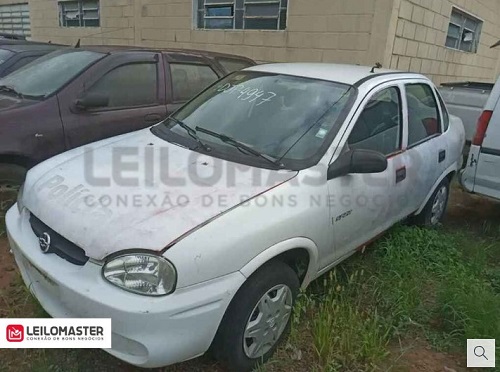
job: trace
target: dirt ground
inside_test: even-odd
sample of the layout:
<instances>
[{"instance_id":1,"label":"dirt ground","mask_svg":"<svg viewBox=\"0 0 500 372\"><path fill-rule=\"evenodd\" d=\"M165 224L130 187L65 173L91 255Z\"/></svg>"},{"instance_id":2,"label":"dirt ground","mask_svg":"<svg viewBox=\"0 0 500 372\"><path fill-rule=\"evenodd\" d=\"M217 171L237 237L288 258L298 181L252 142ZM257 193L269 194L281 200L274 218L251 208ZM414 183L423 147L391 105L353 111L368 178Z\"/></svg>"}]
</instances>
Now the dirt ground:
<instances>
[{"instance_id":1,"label":"dirt ground","mask_svg":"<svg viewBox=\"0 0 500 372\"><path fill-rule=\"evenodd\" d=\"M450 203L445 222L445 227L464 229L470 229L477 233L496 237L500 232L500 203L465 193L455 186L450 199ZM466 371L466 361L462 355L458 356L434 351L429 347L425 340L413 339L391 347L391 354L386 369L392 371L411 372L415 371L424 372L457 372ZM0 232L0 298L6 295L8 300L9 292L15 291L20 282L13 258L9 251L8 243L4 232ZM223 371L220 367L208 357L203 357L198 359L184 363L168 368L168 371ZM110 364L104 370L136 371L140 370L109 358ZM292 369L297 371L309 369L306 354L303 359L297 362ZM269 370L280 371L281 367L275 367L271 365ZM78 366L75 370L85 370L85 366ZM104 353L99 351L89 351L89 353ZM288 364L285 370L290 371L290 367ZM103 358L108 361L108 357L101 357L97 359ZM279 354L286 353L286 351L280 351Z\"/></svg>"}]
</instances>

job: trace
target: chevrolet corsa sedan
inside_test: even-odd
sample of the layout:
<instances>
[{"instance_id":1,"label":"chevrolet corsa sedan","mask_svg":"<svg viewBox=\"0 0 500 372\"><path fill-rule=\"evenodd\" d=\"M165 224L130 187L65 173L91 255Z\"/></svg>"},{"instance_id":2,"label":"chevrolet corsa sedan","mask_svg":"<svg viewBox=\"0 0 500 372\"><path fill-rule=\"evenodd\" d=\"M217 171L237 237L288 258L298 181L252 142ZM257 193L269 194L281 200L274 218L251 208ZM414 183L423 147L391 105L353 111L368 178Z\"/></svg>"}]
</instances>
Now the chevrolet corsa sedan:
<instances>
[{"instance_id":1,"label":"chevrolet corsa sedan","mask_svg":"<svg viewBox=\"0 0 500 372\"><path fill-rule=\"evenodd\" d=\"M163 122L149 128L75 149L46 161L30 171L17 205L9 210L6 221L11 246L25 283L52 317L112 317L113 330L112 349L105 351L141 368L165 366L202 355L209 349L232 370L247 371L270 358L289 330L291 313L298 291L396 223L409 217L416 223L431 226L439 224L447 206L450 181L461 165L464 131L461 120L450 115L434 85L426 77L417 74L377 70L373 73L369 67L320 64L275 64L257 66L231 74L212 85Z\"/></svg>"}]
</instances>

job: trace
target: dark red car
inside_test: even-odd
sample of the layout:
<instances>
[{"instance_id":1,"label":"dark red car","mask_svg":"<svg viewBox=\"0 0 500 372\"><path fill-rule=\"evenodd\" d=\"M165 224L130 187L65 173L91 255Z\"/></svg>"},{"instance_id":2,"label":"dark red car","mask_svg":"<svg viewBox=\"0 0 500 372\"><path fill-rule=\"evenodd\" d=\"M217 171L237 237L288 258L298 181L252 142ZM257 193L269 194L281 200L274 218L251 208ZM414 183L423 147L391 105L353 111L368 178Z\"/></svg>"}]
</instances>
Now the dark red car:
<instances>
[{"instance_id":1,"label":"dark red car","mask_svg":"<svg viewBox=\"0 0 500 372\"><path fill-rule=\"evenodd\" d=\"M63 48L42 57L0 80L0 217L15 200L18 187L23 181L27 169L48 158L65 151L88 143L150 126L162 120L204 88L230 72L254 65L254 61L243 57L202 51L180 50L160 50L125 47L106 47Z\"/></svg>"}]
</instances>

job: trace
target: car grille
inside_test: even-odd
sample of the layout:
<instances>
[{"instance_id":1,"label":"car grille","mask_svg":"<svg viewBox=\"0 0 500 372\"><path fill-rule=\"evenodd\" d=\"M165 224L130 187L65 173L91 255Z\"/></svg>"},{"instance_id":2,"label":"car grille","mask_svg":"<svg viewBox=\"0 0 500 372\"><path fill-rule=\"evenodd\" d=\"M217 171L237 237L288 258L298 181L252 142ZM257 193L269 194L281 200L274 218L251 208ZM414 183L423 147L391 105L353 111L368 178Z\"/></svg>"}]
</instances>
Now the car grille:
<instances>
[{"instance_id":1,"label":"car grille","mask_svg":"<svg viewBox=\"0 0 500 372\"><path fill-rule=\"evenodd\" d=\"M50 250L46 253L53 253L73 264L83 266L88 261L89 257L87 257L84 250L57 233L38 219L35 215L31 214L30 217L30 224L36 236L40 238L42 236L46 233L50 236Z\"/></svg>"}]
</instances>

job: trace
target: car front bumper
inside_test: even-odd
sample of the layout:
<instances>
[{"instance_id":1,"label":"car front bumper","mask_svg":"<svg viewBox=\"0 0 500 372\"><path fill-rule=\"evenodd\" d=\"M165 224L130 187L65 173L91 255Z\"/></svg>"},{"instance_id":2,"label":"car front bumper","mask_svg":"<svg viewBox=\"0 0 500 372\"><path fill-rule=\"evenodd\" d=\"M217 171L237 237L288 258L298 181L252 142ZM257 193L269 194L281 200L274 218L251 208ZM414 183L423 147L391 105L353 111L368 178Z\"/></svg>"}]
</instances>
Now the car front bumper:
<instances>
[{"instance_id":1,"label":"car front bumper","mask_svg":"<svg viewBox=\"0 0 500 372\"><path fill-rule=\"evenodd\" d=\"M36 236L31 229L29 222L29 212L25 210L20 214L15 206L7 212L6 221L9 242L24 281L45 310L54 318L112 318L112 348L106 351L124 361L142 367L159 367L184 361L200 355L208 350L230 301L245 279L241 273L237 272L195 285L178 289L170 295L161 297L150 297L133 294L120 289L106 282L101 275L102 266L89 260L84 266L74 265L53 254L44 254L41 250Z\"/></svg>"}]
</instances>

